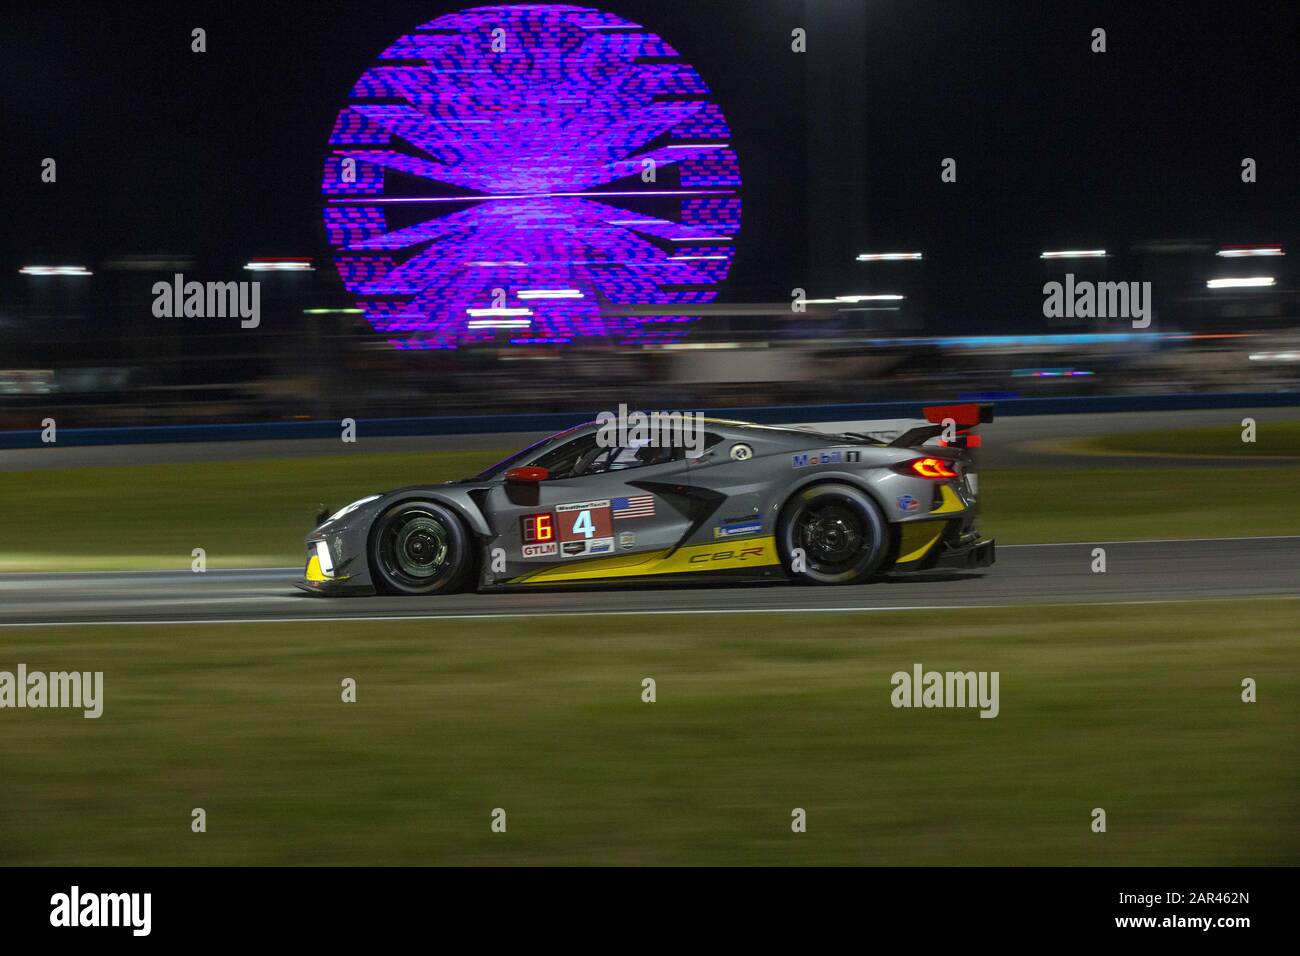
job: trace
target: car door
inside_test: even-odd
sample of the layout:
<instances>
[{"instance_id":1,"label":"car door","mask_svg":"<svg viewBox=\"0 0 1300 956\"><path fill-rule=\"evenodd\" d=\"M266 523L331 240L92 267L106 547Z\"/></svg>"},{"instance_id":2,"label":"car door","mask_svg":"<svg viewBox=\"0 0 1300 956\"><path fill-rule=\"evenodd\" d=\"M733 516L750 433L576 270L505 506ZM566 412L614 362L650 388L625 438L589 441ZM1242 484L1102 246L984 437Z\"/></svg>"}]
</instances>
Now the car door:
<instances>
[{"instance_id":1,"label":"car door","mask_svg":"<svg viewBox=\"0 0 1300 956\"><path fill-rule=\"evenodd\" d=\"M502 481L490 490L487 511L496 537L492 547L504 550L507 580L557 564L580 563L593 559L626 559L604 563L626 568L653 561L678 545L691 524L691 502L683 495L686 466L679 453L666 449L661 453L641 447L599 448L594 431L546 452L526 464L554 471L546 480L535 482Z\"/></svg>"},{"instance_id":2,"label":"car door","mask_svg":"<svg viewBox=\"0 0 1300 956\"><path fill-rule=\"evenodd\" d=\"M712 494L719 502L706 528L714 540L728 540L774 533L775 511L771 506L771 468L769 463L754 460L757 453L760 457L767 451L760 439L729 436L707 431L700 455L688 458L686 481L697 494Z\"/></svg>"}]
</instances>

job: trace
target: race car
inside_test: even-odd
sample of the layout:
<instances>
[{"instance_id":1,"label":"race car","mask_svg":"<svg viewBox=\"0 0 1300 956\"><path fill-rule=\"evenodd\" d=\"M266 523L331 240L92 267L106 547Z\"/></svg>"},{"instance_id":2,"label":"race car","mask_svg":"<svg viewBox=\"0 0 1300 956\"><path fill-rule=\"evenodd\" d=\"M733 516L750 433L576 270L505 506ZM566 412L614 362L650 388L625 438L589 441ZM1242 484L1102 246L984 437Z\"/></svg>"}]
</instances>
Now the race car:
<instances>
[{"instance_id":1,"label":"race car","mask_svg":"<svg viewBox=\"0 0 1300 956\"><path fill-rule=\"evenodd\" d=\"M459 591L722 578L795 581L821 585L858 584L881 574L925 570L940 565L975 569L995 562L995 545L976 530L978 425L994 417L990 405L953 405L924 408L925 420L875 424L863 431L833 434L808 427L784 427L702 418L702 435L690 443L657 447L641 438L611 443L597 421L569 429L532 445L470 479L416 486L360 498L321 521L306 538L307 564L300 587L319 594L439 595Z\"/></svg>"}]
</instances>

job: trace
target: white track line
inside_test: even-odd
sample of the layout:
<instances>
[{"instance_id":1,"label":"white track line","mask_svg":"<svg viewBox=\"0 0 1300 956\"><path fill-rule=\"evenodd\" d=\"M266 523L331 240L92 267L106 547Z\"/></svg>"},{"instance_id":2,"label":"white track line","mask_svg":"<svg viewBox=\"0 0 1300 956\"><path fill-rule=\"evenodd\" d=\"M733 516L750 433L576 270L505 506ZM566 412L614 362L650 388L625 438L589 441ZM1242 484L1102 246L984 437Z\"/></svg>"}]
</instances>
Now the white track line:
<instances>
[{"instance_id":1,"label":"white track line","mask_svg":"<svg viewBox=\"0 0 1300 956\"><path fill-rule=\"evenodd\" d=\"M1029 544L998 545L998 550L1024 548L1059 547L1073 547L1136 544L1167 544L1238 541L1263 541L1300 539L1300 535L1267 535L1263 536L1215 537L1162 539L1137 539L1113 541L1052 542Z\"/></svg>"},{"instance_id":2,"label":"white track line","mask_svg":"<svg viewBox=\"0 0 1300 956\"><path fill-rule=\"evenodd\" d=\"M1300 595L1271 595L1262 595L1132 600L1123 601L1034 602L1014 604L972 604L836 607L719 608L625 611L528 611L478 614L470 613L441 614L437 612L425 614L288 617L199 620L186 619L166 620L127 620L0 623L1 628L145 626L185 626L234 624L336 623L343 622L496 620L544 617L603 617L744 614L870 613L926 611L968 611L986 609L1018 609L1077 607L1160 605L1225 601L1300 600Z\"/></svg>"}]
</instances>

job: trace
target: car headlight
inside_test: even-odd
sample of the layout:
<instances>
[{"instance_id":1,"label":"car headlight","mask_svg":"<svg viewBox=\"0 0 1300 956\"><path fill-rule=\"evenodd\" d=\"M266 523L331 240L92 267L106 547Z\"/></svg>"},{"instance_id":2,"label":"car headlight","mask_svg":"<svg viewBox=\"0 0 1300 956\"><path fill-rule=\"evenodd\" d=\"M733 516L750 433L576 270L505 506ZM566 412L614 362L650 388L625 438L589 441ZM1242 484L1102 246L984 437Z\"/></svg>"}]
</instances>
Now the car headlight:
<instances>
[{"instance_id":1,"label":"car headlight","mask_svg":"<svg viewBox=\"0 0 1300 956\"><path fill-rule=\"evenodd\" d=\"M339 519L351 513L366 504L378 499L383 495L376 494L370 496L364 497L349 504L332 515L327 520L331 522Z\"/></svg>"}]
</instances>

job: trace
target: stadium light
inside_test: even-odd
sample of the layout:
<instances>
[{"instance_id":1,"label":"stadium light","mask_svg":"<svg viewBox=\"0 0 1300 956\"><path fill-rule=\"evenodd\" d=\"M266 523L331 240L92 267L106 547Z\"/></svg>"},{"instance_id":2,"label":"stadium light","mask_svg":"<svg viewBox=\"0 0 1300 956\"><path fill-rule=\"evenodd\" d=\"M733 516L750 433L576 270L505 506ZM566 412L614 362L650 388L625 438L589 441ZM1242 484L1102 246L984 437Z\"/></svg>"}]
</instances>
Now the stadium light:
<instances>
[{"instance_id":1,"label":"stadium light","mask_svg":"<svg viewBox=\"0 0 1300 956\"><path fill-rule=\"evenodd\" d=\"M1215 253L1217 257L1231 258L1265 256L1283 256L1284 252L1280 246L1261 246L1257 247L1243 246L1228 246Z\"/></svg>"},{"instance_id":2,"label":"stadium light","mask_svg":"<svg viewBox=\"0 0 1300 956\"><path fill-rule=\"evenodd\" d=\"M839 296L827 299L805 299L806 304L851 304L869 301L899 301L904 299L904 295L892 294L878 294L874 295L853 295Z\"/></svg>"},{"instance_id":3,"label":"stadium light","mask_svg":"<svg viewBox=\"0 0 1300 956\"><path fill-rule=\"evenodd\" d=\"M256 272L295 272L314 271L311 258L294 258L290 259L254 259L244 266L244 270Z\"/></svg>"},{"instance_id":4,"label":"stadium light","mask_svg":"<svg viewBox=\"0 0 1300 956\"><path fill-rule=\"evenodd\" d=\"M474 319L467 322L467 327L471 329L504 328L530 328L532 323L530 319Z\"/></svg>"},{"instance_id":5,"label":"stadium light","mask_svg":"<svg viewBox=\"0 0 1300 956\"><path fill-rule=\"evenodd\" d=\"M1074 250L1046 251L1040 254L1040 258L1047 259L1088 258L1102 258L1107 257L1107 253L1105 249L1095 249L1093 250Z\"/></svg>"},{"instance_id":6,"label":"stadium light","mask_svg":"<svg viewBox=\"0 0 1300 956\"><path fill-rule=\"evenodd\" d=\"M1231 288L1265 287L1274 285L1275 278L1267 276L1256 276L1258 277L1225 278L1208 280L1207 287L1212 289Z\"/></svg>"},{"instance_id":7,"label":"stadium light","mask_svg":"<svg viewBox=\"0 0 1300 956\"><path fill-rule=\"evenodd\" d=\"M40 276L89 276L93 274L83 266L75 265L45 266L37 265L21 267L19 271L23 275Z\"/></svg>"},{"instance_id":8,"label":"stadium light","mask_svg":"<svg viewBox=\"0 0 1300 956\"><path fill-rule=\"evenodd\" d=\"M858 262L887 261L921 260L923 257L921 252L911 252L909 253L876 253L862 254L856 257Z\"/></svg>"},{"instance_id":9,"label":"stadium light","mask_svg":"<svg viewBox=\"0 0 1300 956\"><path fill-rule=\"evenodd\" d=\"M581 299L586 297L579 289L526 289L517 291L517 298L524 301L537 300Z\"/></svg>"}]
</instances>

